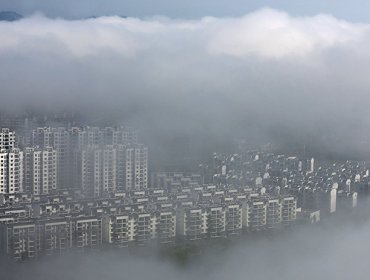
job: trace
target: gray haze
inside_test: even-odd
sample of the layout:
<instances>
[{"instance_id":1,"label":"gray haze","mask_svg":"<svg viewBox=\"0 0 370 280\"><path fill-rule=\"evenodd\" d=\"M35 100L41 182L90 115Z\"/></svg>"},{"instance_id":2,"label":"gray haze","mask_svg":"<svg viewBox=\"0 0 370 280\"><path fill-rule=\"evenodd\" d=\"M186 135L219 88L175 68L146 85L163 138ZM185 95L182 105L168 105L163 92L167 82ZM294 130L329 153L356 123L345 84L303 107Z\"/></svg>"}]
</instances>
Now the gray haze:
<instances>
[{"instance_id":1,"label":"gray haze","mask_svg":"<svg viewBox=\"0 0 370 280\"><path fill-rule=\"evenodd\" d=\"M281 10L263 9L238 17L206 17L194 20L178 20L155 16L149 19L110 17L82 20L49 19L40 15L35 15L13 23L0 22L0 97L2 110L21 112L30 109L53 112L59 110L75 111L87 116L93 123L104 119L107 123L126 122L143 130L148 142L155 143L152 151L169 148L162 140L172 136L172 142L185 149L196 150L209 154L236 137L247 137L249 141L257 143L273 141L289 146L306 143L325 151L334 151L351 155L355 147L368 147L370 136L370 114L368 108L370 84L368 79L369 61L370 24L345 21L326 14L320 14L309 17L295 17ZM183 150L176 157L185 155Z\"/></svg>"},{"instance_id":2,"label":"gray haze","mask_svg":"<svg viewBox=\"0 0 370 280\"><path fill-rule=\"evenodd\" d=\"M247 239L223 249L206 249L201 256L193 256L187 266L183 267L168 259L160 259L156 257L141 257L137 256L123 257L119 254L111 253L104 253L84 255L77 255L73 257L63 257L36 263L26 263L21 266L7 267L4 276L8 279L62 279L88 279L92 280L105 279L128 279L132 280L147 279L177 279L181 280L192 279L212 280L231 279L284 279L288 280L305 279L325 280L330 279L344 280L351 279L368 279L370 269L367 261L370 257L370 246L368 239L370 232L370 225L367 223L363 225L351 226L347 225L317 228L313 226L301 229L294 228L294 232L276 236L272 238L260 238L256 240Z\"/></svg>"},{"instance_id":3,"label":"gray haze","mask_svg":"<svg viewBox=\"0 0 370 280\"><path fill-rule=\"evenodd\" d=\"M318 153L324 151L350 156L367 152L370 141L370 113L368 107L370 99L370 23L341 20L331 15L321 14L301 17L299 6L295 9L290 5L291 14L273 9L263 9L240 16L241 10L226 12L227 16L183 20L155 17L145 19L112 17L73 21L47 18L39 14L11 23L0 21L0 111L20 113L31 110L50 112L67 110L81 113L92 123L128 123L142 130L157 159L173 156L176 162L193 152L210 153L222 148L235 137L245 137L254 144L273 140L287 147L301 143L308 143ZM113 253L82 255L66 259L48 260L46 265L42 263L26 263L16 267L5 267L0 261L0 273L5 273L5 279L141 279L303 279L367 279L370 271L367 261L370 257L369 223L358 227L309 228L274 238L262 238L257 241L240 243L224 251L208 251L184 270L170 261L150 257L123 259ZM68 1L59 2L52 7L42 0L43 6L28 4L37 1L1 1L2 8L13 9L26 14L38 9L49 15L77 17L93 14L95 10L84 10L84 0L76 11L70 11ZM143 10L135 12L139 16L149 14ZM198 17L197 12L189 12L189 16ZM187 16L185 11L172 14ZM126 14L123 8L115 13ZM157 14L171 14L158 10ZM97 11L105 10L102 5Z\"/></svg>"}]
</instances>

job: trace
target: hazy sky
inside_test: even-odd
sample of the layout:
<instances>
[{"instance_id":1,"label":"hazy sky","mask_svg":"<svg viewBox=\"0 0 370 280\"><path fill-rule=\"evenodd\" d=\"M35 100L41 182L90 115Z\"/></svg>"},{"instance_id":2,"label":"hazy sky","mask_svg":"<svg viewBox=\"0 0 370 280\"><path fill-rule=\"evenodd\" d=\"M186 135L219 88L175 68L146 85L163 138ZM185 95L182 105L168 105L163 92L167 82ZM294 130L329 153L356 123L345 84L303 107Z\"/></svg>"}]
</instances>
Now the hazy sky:
<instances>
[{"instance_id":1,"label":"hazy sky","mask_svg":"<svg viewBox=\"0 0 370 280\"><path fill-rule=\"evenodd\" d=\"M240 16L244 14L266 6L277 9L282 9L294 15L312 15L320 13L328 13L341 18L357 21L366 21L370 16L370 2L365 0L354 0L350 1L338 0L273 0L205 0L203 1L193 0L102 0L0 0L0 10L13 10L26 15L34 12L39 11L49 16L76 17L84 17L94 15L110 15L115 14L139 17L157 15L164 15L169 17L184 18L197 18L205 16Z\"/></svg>"}]
</instances>

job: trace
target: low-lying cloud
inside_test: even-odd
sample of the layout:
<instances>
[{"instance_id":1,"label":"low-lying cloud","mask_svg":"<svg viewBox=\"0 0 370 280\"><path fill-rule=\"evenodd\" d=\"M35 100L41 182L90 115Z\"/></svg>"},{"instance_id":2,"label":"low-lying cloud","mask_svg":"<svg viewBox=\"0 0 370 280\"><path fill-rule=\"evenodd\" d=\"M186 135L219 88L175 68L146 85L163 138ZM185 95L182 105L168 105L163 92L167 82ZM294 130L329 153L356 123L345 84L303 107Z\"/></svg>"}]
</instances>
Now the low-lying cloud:
<instances>
[{"instance_id":1,"label":"low-lying cloud","mask_svg":"<svg viewBox=\"0 0 370 280\"><path fill-rule=\"evenodd\" d=\"M228 19L220 21L219 28L211 38L210 50L217 54L223 54L238 57L242 57L250 55L255 55L265 58L274 58L305 57L333 48L360 43L368 31L370 26L358 24L354 24L339 20L329 15L322 15L306 18L294 18L283 12L279 12L274 10L266 9L238 19Z\"/></svg>"},{"instance_id":2,"label":"low-lying cloud","mask_svg":"<svg viewBox=\"0 0 370 280\"><path fill-rule=\"evenodd\" d=\"M116 16L76 20L54 19L46 18L39 13L15 23L2 23L0 49L2 53L9 51L20 54L32 51L51 54L68 55L77 58L95 55L100 55L109 52L119 55L134 56L146 51L161 51L168 55L172 53L183 54L190 52L197 52L212 57L216 55L228 55L233 57L256 56L264 58L279 58L299 56L307 56L315 52L322 52L331 48L346 47L355 47L364 43L369 35L370 24L353 23L338 19L330 15L324 14L311 17L293 17L282 11L265 8L238 18L221 18L207 17L197 20L179 20L159 17L146 19L130 18L124 18Z\"/></svg>"},{"instance_id":3,"label":"low-lying cloud","mask_svg":"<svg viewBox=\"0 0 370 280\"><path fill-rule=\"evenodd\" d=\"M266 8L239 18L223 18L207 17L197 20L185 20L156 17L147 19L112 17L104 17L79 20L50 19L38 14L13 23L0 22L0 94L2 110L23 111L30 108L49 111L64 110L76 111L95 120L115 120L124 121L149 131L149 138L156 139L173 132L179 133L186 138L204 134L201 142L210 139L217 141L227 135L252 137L257 142L271 140L298 142L311 142L323 138L337 139L336 144L341 143L341 150L348 148L353 140L363 143L369 140L370 115L367 108L370 86L368 75L370 68L370 23L352 23L324 14L311 17L294 17L284 12Z\"/></svg>"},{"instance_id":4,"label":"low-lying cloud","mask_svg":"<svg viewBox=\"0 0 370 280\"><path fill-rule=\"evenodd\" d=\"M108 280L113 279L177 279L181 280L192 279L214 280L231 279L251 279L255 280L278 279L315 279L319 280L334 279L342 280L351 279L367 279L370 269L366 261L370 256L370 246L368 240L370 228L368 223L358 226L350 226L344 222L345 225L330 227L314 227L294 228L292 232L288 232L256 238L245 238L228 246L208 246L202 250L202 254L189 256L189 263L183 266L170 258L160 258L155 254L151 256L139 256L135 254L127 254L127 249L120 252L101 252L63 256L35 263L31 262L8 267L4 271L6 279L37 279L52 278L57 280L62 279L88 279L93 280L104 279ZM0 267L1 270L4 266L5 262Z\"/></svg>"}]
</instances>

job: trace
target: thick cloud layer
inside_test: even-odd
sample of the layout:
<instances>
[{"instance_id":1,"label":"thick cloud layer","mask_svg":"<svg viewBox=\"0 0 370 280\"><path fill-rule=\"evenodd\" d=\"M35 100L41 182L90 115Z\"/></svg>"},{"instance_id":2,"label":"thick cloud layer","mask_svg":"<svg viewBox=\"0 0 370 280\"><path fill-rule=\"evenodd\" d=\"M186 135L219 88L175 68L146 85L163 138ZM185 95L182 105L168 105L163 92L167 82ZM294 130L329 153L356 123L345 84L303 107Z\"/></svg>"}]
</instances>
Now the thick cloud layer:
<instances>
[{"instance_id":1,"label":"thick cloud layer","mask_svg":"<svg viewBox=\"0 0 370 280\"><path fill-rule=\"evenodd\" d=\"M316 140L321 137L339 140L346 148L354 138L360 144L369 140L369 116L368 108L370 86L368 76L370 65L370 24L353 23L341 20L329 15L319 15L312 17L293 17L284 12L270 9L263 9L239 18L218 18L208 17L198 20L173 20L166 18L155 18L144 20L134 18L104 17L93 19L71 21L59 19L50 19L37 15L12 23L0 23L0 97L2 110L23 110L29 107L51 111L69 109L89 116L92 120L111 119L128 122L141 128L152 130L156 135L148 133L155 139L174 131L186 137L203 134L202 142L211 139L217 141L226 135L254 137L257 142L261 139L298 142Z\"/></svg>"}]
</instances>

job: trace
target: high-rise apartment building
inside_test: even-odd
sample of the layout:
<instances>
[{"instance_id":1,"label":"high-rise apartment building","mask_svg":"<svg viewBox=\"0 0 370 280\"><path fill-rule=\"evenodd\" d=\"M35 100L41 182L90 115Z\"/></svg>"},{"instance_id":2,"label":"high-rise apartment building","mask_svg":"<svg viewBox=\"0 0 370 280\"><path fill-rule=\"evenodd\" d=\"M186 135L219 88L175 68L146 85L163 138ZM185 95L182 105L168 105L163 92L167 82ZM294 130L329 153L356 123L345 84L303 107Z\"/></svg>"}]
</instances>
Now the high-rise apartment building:
<instances>
[{"instance_id":1,"label":"high-rise apartment building","mask_svg":"<svg viewBox=\"0 0 370 280\"><path fill-rule=\"evenodd\" d=\"M89 197L96 197L100 196L101 182L101 151L93 147L89 147L81 151L81 189L84 194Z\"/></svg>"},{"instance_id":2,"label":"high-rise apartment building","mask_svg":"<svg viewBox=\"0 0 370 280\"><path fill-rule=\"evenodd\" d=\"M7 150L12 149L16 147L16 137L15 132L10 130L7 128L2 128L0 132L0 150L6 149Z\"/></svg>"},{"instance_id":3,"label":"high-rise apartment building","mask_svg":"<svg viewBox=\"0 0 370 280\"><path fill-rule=\"evenodd\" d=\"M104 193L111 193L115 192L117 188L116 171L116 162L117 164L116 155L117 157L116 149L112 147L114 146L108 145L110 146L105 146L102 150L102 172L103 174L102 189Z\"/></svg>"},{"instance_id":4,"label":"high-rise apartment building","mask_svg":"<svg viewBox=\"0 0 370 280\"><path fill-rule=\"evenodd\" d=\"M126 149L126 160L125 158L126 165L125 172L126 176L125 181L126 179L125 186L126 190L135 189L143 189L147 188L148 182L148 150L145 146L138 144L139 145L128 146Z\"/></svg>"},{"instance_id":5,"label":"high-rise apartment building","mask_svg":"<svg viewBox=\"0 0 370 280\"><path fill-rule=\"evenodd\" d=\"M92 197L97 197L102 196L106 194L115 192L117 187L116 172L116 157L117 153L113 146L107 146L103 148L99 148L98 146L92 146L85 149L81 151L81 177L82 189L85 195Z\"/></svg>"},{"instance_id":6,"label":"high-rise apartment building","mask_svg":"<svg viewBox=\"0 0 370 280\"><path fill-rule=\"evenodd\" d=\"M57 153L57 172L58 188L70 188L71 180L70 171L70 163L71 159L70 154L69 135L69 131L64 128L54 128L53 131L54 142L53 146Z\"/></svg>"},{"instance_id":7,"label":"high-rise apartment building","mask_svg":"<svg viewBox=\"0 0 370 280\"><path fill-rule=\"evenodd\" d=\"M130 128L126 128L122 127L120 128L114 132L113 137L113 144L136 145L137 143L138 145L138 139L137 132L134 130Z\"/></svg>"},{"instance_id":8,"label":"high-rise apartment building","mask_svg":"<svg viewBox=\"0 0 370 280\"><path fill-rule=\"evenodd\" d=\"M32 132L32 137L31 142L32 146L38 146L42 148L45 147L53 147L54 145L54 135L51 127L40 127L35 129Z\"/></svg>"},{"instance_id":9,"label":"high-rise apartment building","mask_svg":"<svg viewBox=\"0 0 370 280\"><path fill-rule=\"evenodd\" d=\"M18 193L23 191L23 153L19 148L15 148L10 150L6 150L4 149L0 151L0 194L9 194Z\"/></svg>"},{"instance_id":10,"label":"high-rise apartment building","mask_svg":"<svg viewBox=\"0 0 370 280\"><path fill-rule=\"evenodd\" d=\"M42 149L36 147L34 148L26 148L24 151L24 190L35 195L44 194L48 194L51 190L55 190L57 187L57 154L56 150L51 147L47 147Z\"/></svg>"},{"instance_id":11,"label":"high-rise apartment building","mask_svg":"<svg viewBox=\"0 0 370 280\"><path fill-rule=\"evenodd\" d=\"M148 153L147 148L142 145L137 144L137 135L135 131L130 129L108 127L104 128L94 127L75 127L68 129L62 127L56 128L52 128L46 127L33 130L31 143L34 147L39 145L40 149L53 148L56 152L57 184L56 188L60 189L69 188L81 188L89 196L99 197L106 193L113 192L117 189L140 189L147 188L148 182L147 166L148 164Z\"/></svg>"},{"instance_id":12,"label":"high-rise apartment building","mask_svg":"<svg viewBox=\"0 0 370 280\"><path fill-rule=\"evenodd\" d=\"M95 127L85 127L80 130L79 135L79 148L84 147L92 145L117 145L121 144L126 145L133 145L137 144L137 134L134 130L127 128L122 127L118 128L108 127L103 128Z\"/></svg>"},{"instance_id":13,"label":"high-rise apartment building","mask_svg":"<svg viewBox=\"0 0 370 280\"><path fill-rule=\"evenodd\" d=\"M33 131L32 138L32 142L33 146L38 146L41 148L53 147L56 151L57 155L57 182L58 188L70 188L71 186L72 177L70 176L71 172L71 157L70 136L70 132L66 129L62 127L54 128L48 128L38 128Z\"/></svg>"},{"instance_id":14,"label":"high-rise apartment building","mask_svg":"<svg viewBox=\"0 0 370 280\"><path fill-rule=\"evenodd\" d=\"M78 168L81 172L80 179L82 192L89 197L99 197L109 193L114 193L117 189L124 190L138 190L147 188L147 165L148 159L147 152L147 148L141 145L132 146L128 147L123 145L112 146L111 144L104 146L90 146L84 149L80 152L79 161L80 167Z\"/></svg>"}]
</instances>

